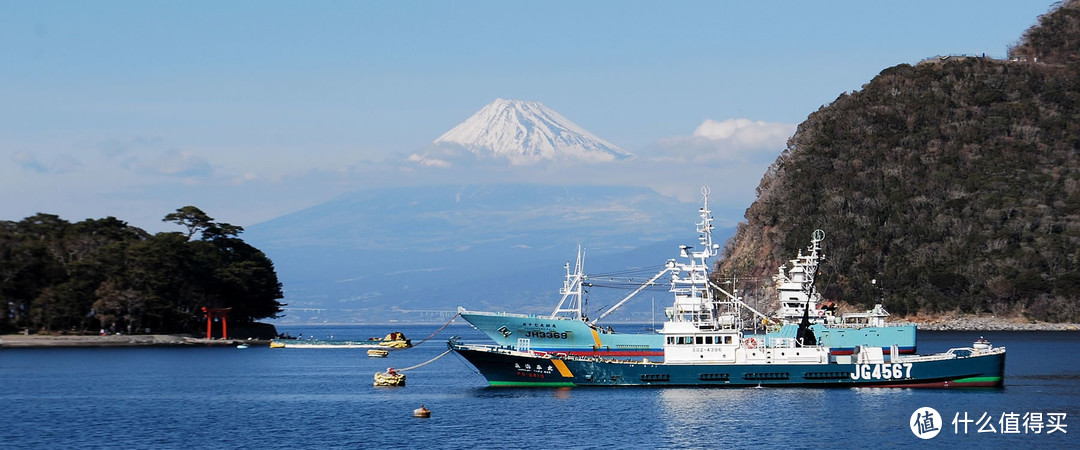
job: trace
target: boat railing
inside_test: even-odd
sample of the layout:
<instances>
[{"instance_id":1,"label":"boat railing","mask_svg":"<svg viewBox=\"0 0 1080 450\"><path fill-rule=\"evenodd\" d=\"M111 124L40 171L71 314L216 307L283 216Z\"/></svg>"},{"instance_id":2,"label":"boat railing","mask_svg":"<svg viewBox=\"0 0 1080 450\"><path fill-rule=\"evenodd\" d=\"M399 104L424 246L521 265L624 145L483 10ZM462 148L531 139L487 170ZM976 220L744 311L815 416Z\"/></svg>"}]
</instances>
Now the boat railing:
<instances>
[{"instance_id":1,"label":"boat railing","mask_svg":"<svg viewBox=\"0 0 1080 450\"><path fill-rule=\"evenodd\" d=\"M950 349L949 352L957 352L962 351L967 354L961 356L975 356L992 354L1003 353L1005 352L1005 347L992 347L983 349L971 347L967 347L963 348L958 348Z\"/></svg>"},{"instance_id":2,"label":"boat railing","mask_svg":"<svg viewBox=\"0 0 1080 450\"><path fill-rule=\"evenodd\" d=\"M547 353L528 351L520 351L511 346L500 346L481 344L474 344L462 343L455 340L451 340L451 344L454 348L466 350L483 351L504 353L511 354L515 354L542 355Z\"/></svg>"},{"instance_id":3,"label":"boat railing","mask_svg":"<svg viewBox=\"0 0 1080 450\"><path fill-rule=\"evenodd\" d=\"M987 355L1005 353L1005 347L994 347L985 350L981 350L970 347L961 347L959 348L952 348L943 353L927 355L905 356L898 356L894 362L904 362L902 363L948 360L955 359L959 357L966 357Z\"/></svg>"},{"instance_id":4,"label":"boat railing","mask_svg":"<svg viewBox=\"0 0 1080 450\"><path fill-rule=\"evenodd\" d=\"M929 355L907 356L898 356L893 362L900 363L919 362L934 361L949 360L954 359L958 356L954 353L949 353L944 353Z\"/></svg>"},{"instance_id":5,"label":"boat railing","mask_svg":"<svg viewBox=\"0 0 1080 450\"><path fill-rule=\"evenodd\" d=\"M861 329L861 328L878 327L884 326L885 327L913 325L917 325L917 323L911 322L889 322L882 325L877 325L862 323L831 323L826 325L830 328Z\"/></svg>"}]
</instances>

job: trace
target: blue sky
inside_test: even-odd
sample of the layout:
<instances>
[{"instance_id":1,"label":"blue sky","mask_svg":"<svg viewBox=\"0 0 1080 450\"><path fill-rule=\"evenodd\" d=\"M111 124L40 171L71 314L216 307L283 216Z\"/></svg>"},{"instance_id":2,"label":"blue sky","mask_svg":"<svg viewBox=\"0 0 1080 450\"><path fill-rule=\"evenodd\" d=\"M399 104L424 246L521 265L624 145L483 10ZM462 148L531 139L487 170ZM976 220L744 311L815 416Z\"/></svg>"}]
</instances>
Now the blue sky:
<instances>
[{"instance_id":1,"label":"blue sky","mask_svg":"<svg viewBox=\"0 0 1080 450\"><path fill-rule=\"evenodd\" d=\"M112 215L153 232L169 229L159 218L181 206L194 203L219 220L246 226L324 201L343 191L383 185L511 179L553 182L636 183L694 200L702 180L713 184L719 201L735 209L748 207L759 179L798 123L843 92L858 90L884 68L943 54L982 54L1001 58L1052 1L875 1L543 2L465 1L305 2L25 1L0 1L0 190L0 220L17 220L38 212L54 213L73 221ZM498 97L540 101L596 135L640 157L636 163L616 167L522 168L511 174L453 168L434 171L408 166L406 158Z\"/></svg>"}]
</instances>

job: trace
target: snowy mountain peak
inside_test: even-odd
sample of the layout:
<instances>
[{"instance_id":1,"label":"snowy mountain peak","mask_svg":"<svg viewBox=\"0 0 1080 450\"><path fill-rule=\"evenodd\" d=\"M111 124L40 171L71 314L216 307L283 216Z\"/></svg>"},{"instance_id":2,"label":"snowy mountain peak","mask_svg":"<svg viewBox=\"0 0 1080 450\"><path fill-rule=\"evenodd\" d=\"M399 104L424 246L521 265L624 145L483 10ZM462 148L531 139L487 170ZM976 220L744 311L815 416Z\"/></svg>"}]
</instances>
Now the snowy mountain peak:
<instances>
[{"instance_id":1,"label":"snowy mountain peak","mask_svg":"<svg viewBox=\"0 0 1080 450\"><path fill-rule=\"evenodd\" d=\"M509 159L514 164L529 164L544 160L570 160L609 161L633 157L630 153L592 134L541 103L533 101L507 100L499 98L487 105L463 122L433 141L436 146L461 146L476 155Z\"/></svg>"}]
</instances>

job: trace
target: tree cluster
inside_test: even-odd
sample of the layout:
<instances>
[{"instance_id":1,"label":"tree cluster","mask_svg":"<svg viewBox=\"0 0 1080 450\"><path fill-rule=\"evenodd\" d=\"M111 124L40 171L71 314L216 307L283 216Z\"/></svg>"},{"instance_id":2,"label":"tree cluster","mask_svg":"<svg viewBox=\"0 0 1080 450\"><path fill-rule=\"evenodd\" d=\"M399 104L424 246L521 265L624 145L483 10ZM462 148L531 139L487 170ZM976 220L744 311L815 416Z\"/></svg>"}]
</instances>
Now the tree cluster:
<instances>
[{"instance_id":1,"label":"tree cluster","mask_svg":"<svg viewBox=\"0 0 1080 450\"><path fill-rule=\"evenodd\" d=\"M229 320L240 324L276 317L282 310L282 290L272 263L262 252L238 238L241 227L217 222L194 206L186 206L166 216L164 221L174 222L185 228L187 232L165 232L152 235L113 217L71 223L51 214L38 214L18 222L0 220L0 331L27 329L37 332L83 332L101 329L127 333L149 330L156 333L193 332L206 325L201 307L230 308Z\"/></svg>"},{"instance_id":2,"label":"tree cluster","mask_svg":"<svg viewBox=\"0 0 1080 450\"><path fill-rule=\"evenodd\" d=\"M822 289L827 297L869 307L884 295L886 307L895 313L958 311L968 313L1023 314L1035 320L1080 321L1080 72L1074 43L1080 42L1076 2L1069 2L1029 31L1022 48L1038 52L1040 42L1051 39L1056 47L1038 54L1055 55L1055 61L1005 61L976 57L951 57L885 69L860 91L843 95L807 118L758 186L758 197L727 249L721 271L766 276L807 244L811 231L820 227L828 232Z\"/></svg>"}]
</instances>

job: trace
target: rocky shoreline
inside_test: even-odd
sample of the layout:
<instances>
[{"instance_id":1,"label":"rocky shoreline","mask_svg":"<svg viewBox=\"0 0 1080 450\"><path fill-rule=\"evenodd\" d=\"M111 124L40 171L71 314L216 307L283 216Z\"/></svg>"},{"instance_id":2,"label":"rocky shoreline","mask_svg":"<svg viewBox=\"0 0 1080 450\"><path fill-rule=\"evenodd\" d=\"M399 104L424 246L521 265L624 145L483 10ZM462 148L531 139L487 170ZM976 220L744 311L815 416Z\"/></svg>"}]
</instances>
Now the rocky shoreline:
<instances>
[{"instance_id":1,"label":"rocky shoreline","mask_svg":"<svg viewBox=\"0 0 1080 450\"><path fill-rule=\"evenodd\" d=\"M1022 317L1008 317L961 315L949 315L932 317L921 316L900 318L900 322L913 322L919 325L919 331L1080 331L1080 324L1053 324L1045 322L1032 322Z\"/></svg>"},{"instance_id":2,"label":"rocky shoreline","mask_svg":"<svg viewBox=\"0 0 1080 450\"><path fill-rule=\"evenodd\" d=\"M234 346L244 343L251 345L269 345L269 340L210 339L198 338L187 335L110 335L106 336L92 335L33 335L11 334L9 335L0 335L0 348L37 348L60 347L135 347L158 346Z\"/></svg>"}]
</instances>

